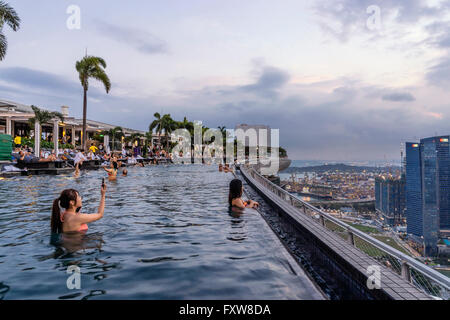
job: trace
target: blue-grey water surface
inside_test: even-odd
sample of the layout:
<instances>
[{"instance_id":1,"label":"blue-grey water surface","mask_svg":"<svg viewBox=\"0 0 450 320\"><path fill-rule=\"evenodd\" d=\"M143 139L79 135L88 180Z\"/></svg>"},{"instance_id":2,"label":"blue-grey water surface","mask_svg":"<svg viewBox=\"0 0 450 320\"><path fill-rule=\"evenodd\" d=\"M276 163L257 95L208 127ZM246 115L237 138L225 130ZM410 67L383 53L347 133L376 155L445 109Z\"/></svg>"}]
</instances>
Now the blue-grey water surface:
<instances>
[{"instance_id":1,"label":"blue-grey water surface","mask_svg":"<svg viewBox=\"0 0 450 320\"><path fill-rule=\"evenodd\" d=\"M240 216L230 215L227 202L228 188L232 175L218 172L215 166L149 166L145 168L130 168L128 177L119 177L117 182L108 182L105 216L102 220L90 224L86 235L68 236L53 240L50 233L50 217L52 202L63 189L72 188L79 190L83 198L83 213L96 212L100 195L101 178L107 175L102 170L82 172L76 180L72 175L17 177L0 181L0 299L316 299L319 295L305 275L295 273L283 247L276 242L264 221L256 211L250 211ZM67 267L75 264L81 268L81 289L69 290L66 284L68 276Z\"/></svg>"}]
</instances>

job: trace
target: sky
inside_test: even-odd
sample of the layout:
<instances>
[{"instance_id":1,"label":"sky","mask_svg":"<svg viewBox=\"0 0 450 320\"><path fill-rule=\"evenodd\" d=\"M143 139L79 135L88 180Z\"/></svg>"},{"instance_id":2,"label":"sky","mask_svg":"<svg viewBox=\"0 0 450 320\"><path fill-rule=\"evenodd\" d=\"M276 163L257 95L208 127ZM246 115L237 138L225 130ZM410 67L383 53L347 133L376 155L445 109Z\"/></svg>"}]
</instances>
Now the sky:
<instances>
[{"instance_id":1,"label":"sky","mask_svg":"<svg viewBox=\"0 0 450 320\"><path fill-rule=\"evenodd\" d=\"M370 160L399 159L401 143L435 135L450 134L450 0L305 0L248 0L244 1L228 0L106 1L44 0L36 1L8 0L22 19L20 31L14 32L4 25L3 32L8 38L7 56L0 64L0 98L55 110L66 104L71 115L81 117L83 96L75 65L86 53L104 58L107 63L106 71L113 83L109 95L99 83L91 82L88 97L88 118L141 130L147 130L155 112L168 113L175 119L199 120L209 127L225 126L233 129L238 123L263 124L280 130L280 145L286 148L291 159L320 160ZM80 7L80 29L69 29L66 22L72 16L66 12L71 4Z\"/></svg>"}]
</instances>

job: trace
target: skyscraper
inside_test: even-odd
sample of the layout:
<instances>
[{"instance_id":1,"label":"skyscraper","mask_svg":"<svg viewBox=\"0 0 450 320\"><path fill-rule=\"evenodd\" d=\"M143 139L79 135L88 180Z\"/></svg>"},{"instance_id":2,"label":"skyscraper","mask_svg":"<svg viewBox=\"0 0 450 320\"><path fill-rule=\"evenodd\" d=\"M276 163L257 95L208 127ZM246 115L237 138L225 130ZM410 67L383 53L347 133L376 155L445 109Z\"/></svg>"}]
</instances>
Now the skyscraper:
<instances>
[{"instance_id":1,"label":"skyscraper","mask_svg":"<svg viewBox=\"0 0 450 320\"><path fill-rule=\"evenodd\" d=\"M422 139L420 143L406 143L406 187L407 227L408 233L423 237L426 255L435 255L437 252L437 245L440 229L448 229L450 224L450 155L449 136L441 136Z\"/></svg>"},{"instance_id":2,"label":"skyscraper","mask_svg":"<svg viewBox=\"0 0 450 320\"><path fill-rule=\"evenodd\" d=\"M404 177L383 176L385 175L376 177L375 182L375 203L377 212L382 215L385 222L390 225L393 226L401 224L404 217L405 207L405 182Z\"/></svg>"},{"instance_id":3,"label":"skyscraper","mask_svg":"<svg viewBox=\"0 0 450 320\"><path fill-rule=\"evenodd\" d=\"M421 149L419 143L406 142L406 205L407 227L407 232L419 237L423 236L423 227L422 204L422 186L421 163Z\"/></svg>"}]
</instances>

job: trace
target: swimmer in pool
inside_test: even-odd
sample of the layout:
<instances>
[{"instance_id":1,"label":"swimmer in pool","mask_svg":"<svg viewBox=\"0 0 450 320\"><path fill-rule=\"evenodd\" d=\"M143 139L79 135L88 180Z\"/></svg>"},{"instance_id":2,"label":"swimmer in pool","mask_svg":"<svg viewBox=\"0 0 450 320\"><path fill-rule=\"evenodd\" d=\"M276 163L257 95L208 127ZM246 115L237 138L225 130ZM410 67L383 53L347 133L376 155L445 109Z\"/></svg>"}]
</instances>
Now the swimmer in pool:
<instances>
[{"instance_id":1,"label":"swimmer in pool","mask_svg":"<svg viewBox=\"0 0 450 320\"><path fill-rule=\"evenodd\" d=\"M127 169L123 169L122 176L127 176L128 172Z\"/></svg>"},{"instance_id":2,"label":"swimmer in pool","mask_svg":"<svg viewBox=\"0 0 450 320\"><path fill-rule=\"evenodd\" d=\"M103 167L106 172L107 172L109 177L108 176L109 181L113 181L117 179L118 165L118 163L116 162L111 162L111 169L107 169L106 167Z\"/></svg>"},{"instance_id":3,"label":"swimmer in pool","mask_svg":"<svg viewBox=\"0 0 450 320\"><path fill-rule=\"evenodd\" d=\"M80 173L79 167L79 163L78 162L75 166L75 170L74 177L77 178L79 177Z\"/></svg>"},{"instance_id":4,"label":"swimmer in pool","mask_svg":"<svg viewBox=\"0 0 450 320\"><path fill-rule=\"evenodd\" d=\"M101 188L101 198L98 213L92 214L84 214L80 213L82 205L82 199L78 191L72 189L64 190L58 199L54 200L51 219L51 229L52 233L86 232L89 229L87 224L99 220L103 218L105 205L106 185L103 184ZM65 211L61 212L61 207Z\"/></svg>"},{"instance_id":5,"label":"swimmer in pool","mask_svg":"<svg viewBox=\"0 0 450 320\"><path fill-rule=\"evenodd\" d=\"M226 173L234 172L234 171L233 169L229 167L229 164L225 164L224 168L223 166L223 171Z\"/></svg>"},{"instance_id":6,"label":"swimmer in pool","mask_svg":"<svg viewBox=\"0 0 450 320\"><path fill-rule=\"evenodd\" d=\"M223 165L221 164L219 164L219 172L223 172Z\"/></svg>"},{"instance_id":7,"label":"swimmer in pool","mask_svg":"<svg viewBox=\"0 0 450 320\"><path fill-rule=\"evenodd\" d=\"M233 179L230 184L229 201L229 205L232 207L236 207L241 209L250 208L255 208L259 207L259 203L252 200L245 201L242 199L243 189L242 181L238 179Z\"/></svg>"}]
</instances>

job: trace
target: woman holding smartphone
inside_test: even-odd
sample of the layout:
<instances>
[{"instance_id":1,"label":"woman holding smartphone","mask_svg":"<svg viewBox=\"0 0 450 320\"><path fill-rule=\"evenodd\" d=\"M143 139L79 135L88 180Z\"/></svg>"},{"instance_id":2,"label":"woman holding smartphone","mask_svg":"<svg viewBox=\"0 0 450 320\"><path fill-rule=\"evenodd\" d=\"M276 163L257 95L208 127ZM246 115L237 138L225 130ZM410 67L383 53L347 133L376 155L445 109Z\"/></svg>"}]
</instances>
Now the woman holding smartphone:
<instances>
[{"instance_id":1,"label":"woman holding smartphone","mask_svg":"<svg viewBox=\"0 0 450 320\"><path fill-rule=\"evenodd\" d=\"M101 190L101 198L98 213L92 214L84 214L80 213L82 205L82 199L78 191L73 189L64 190L61 194L60 197L54 200L51 219L51 229L52 233L86 232L89 229L87 224L99 220L104 217L106 186L103 179ZM60 211L62 207L63 212Z\"/></svg>"},{"instance_id":2,"label":"woman holding smartphone","mask_svg":"<svg viewBox=\"0 0 450 320\"><path fill-rule=\"evenodd\" d=\"M116 161L112 161L111 164L111 169L106 169L108 168L104 167L103 168L107 173L109 177L109 181L115 181L117 178L118 167L119 167L118 163Z\"/></svg>"}]
</instances>

